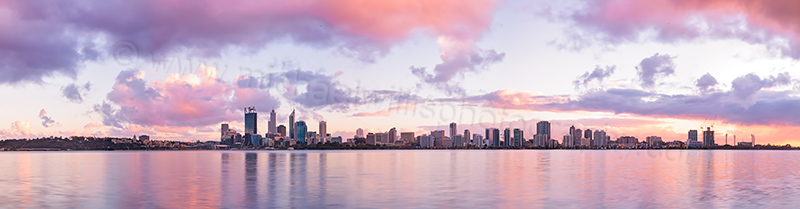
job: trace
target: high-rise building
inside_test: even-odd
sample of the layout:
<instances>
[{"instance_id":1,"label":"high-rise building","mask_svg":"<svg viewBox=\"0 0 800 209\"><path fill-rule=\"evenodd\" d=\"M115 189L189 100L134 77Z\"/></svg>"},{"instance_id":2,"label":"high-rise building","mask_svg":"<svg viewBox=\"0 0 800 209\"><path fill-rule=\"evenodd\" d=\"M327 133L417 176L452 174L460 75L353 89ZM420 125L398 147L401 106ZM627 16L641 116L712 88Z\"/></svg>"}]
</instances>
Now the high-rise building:
<instances>
[{"instance_id":1,"label":"high-rise building","mask_svg":"<svg viewBox=\"0 0 800 209\"><path fill-rule=\"evenodd\" d=\"M320 121L319 124L319 133L318 133L320 137L320 141L324 143L327 136L327 122L325 121Z\"/></svg>"},{"instance_id":2,"label":"high-rise building","mask_svg":"<svg viewBox=\"0 0 800 209\"><path fill-rule=\"evenodd\" d=\"M274 109L273 109L270 114L270 120L268 123L268 133L277 133L277 128L276 113Z\"/></svg>"},{"instance_id":3,"label":"high-rise building","mask_svg":"<svg viewBox=\"0 0 800 209\"><path fill-rule=\"evenodd\" d=\"M574 129L574 131L572 135L573 137L574 143L573 143L574 145L580 147L580 146L584 146L586 145L582 144L581 145L583 137L583 133L581 129Z\"/></svg>"},{"instance_id":4,"label":"high-rise building","mask_svg":"<svg viewBox=\"0 0 800 209\"><path fill-rule=\"evenodd\" d=\"M407 142L414 142L415 140L415 133L413 132L401 132L400 135L400 139Z\"/></svg>"},{"instance_id":5,"label":"high-rise building","mask_svg":"<svg viewBox=\"0 0 800 209\"><path fill-rule=\"evenodd\" d=\"M517 128L513 130L513 136L514 146L519 147L523 147L525 141L523 131L520 129Z\"/></svg>"},{"instance_id":6,"label":"high-rise building","mask_svg":"<svg viewBox=\"0 0 800 209\"><path fill-rule=\"evenodd\" d=\"M221 139L225 138L226 133L228 133L229 128L229 124L225 123L224 123L222 124L221 125Z\"/></svg>"},{"instance_id":7,"label":"high-rise building","mask_svg":"<svg viewBox=\"0 0 800 209\"><path fill-rule=\"evenodd\" d=\"M289 117L289 135L291 139L296 139L297 132L296 131L295 115L295 110L293 109Z\"/></svg>"},{"instance_id":8,"label":"high-rise building","mask_svg":"<svg viewBox=\"0 0 800 209\"><path fill-rule=\"evenodd\" d=\"M549 145L550 140L549 137L548 139L546 134L537 134L533 136L533 142L532 146L535 147L552 147L550 146Z\"/></svg>"},{"instance_id":9,"label":"high-rise building","mask_svg":"<svg viewBox=\"0 0 800 209\"><path fill-rule=\"evenodd\" d=\"M500 139L500 133L499 129L495 128L491 128L491 136L492 146L496 147L500 147L501 146Z\"/></svg>"},{"instance_id":10,"label":"high-rise building","mask_svg":"<svg viewBox=\"0 0 800 209\"><path fill-rule=\"evenodd\" d=\"M282 137L286 137L287 133L286 130L286 126L282 125L279 125L277 128L277 133Z\"/></svg>"},{"instance_id":11,"label":"high-rise building","mask_svg":"<svg viewBox=\"0 0 800 209\"><path fill-rule=\"evenodd\" d=\"M397 131L395 127L394 127L390 129L387 134L388 134L388 143L395 143L397 136Z\"/></svg>"},{"instance_id":12,"label":"high-rise building","mask_svg":"<svg viewBox=\"0 0 800 209\"><path fill-rule=\"evenodd\" d=\"M697 141L698 139L698 131L696 130L689 130L688 135L687 141L688 140L689 141Z\"/></svg>"},{"instance_id":13,"label":"high-rise building","mask_svg":"<svg viewBox=\"0 0 800 209\"><path fill-rule=\"evenodd\" d=\"M472 138L472 145L479 147L483 147L486 143L484 140L483 136L479 134L473 134L471 138Z\"/></svg>"},{"instance_id":14,"label":"high-rise building","mask_svg":"<svg viewBox=\"0 0 800 209\"><path fill-rule=\"evenodd\" d=\"M356 137L359 138L363 138L365 137L364 132L364 130L360 128L359 127L356 131Z\"/></svg>"},{"instance_id":15,"label":"high-rise building","mask_svg":"<svg viewBox=\"0 0 800 209\"><path fill-rule=\"evenodd\" d=\"M443 130L434 130L436 131L431 131L431 135L434 139L434 146L442 146L444 142L445 135L445 131Z\"/></svg>"},{"instance_id":16,"label":"high-rise building","mask_svg":"<svg viewBox=\"0 0 800 209\"><path fill-rule=\"evenodd\" d=\"M430 135L424 134L418 138L420 138L420 147L426 148L427 147L433 147L435 142L435 137L434 137Z\"/></svg>"},{"instance_id":17,"label":"high-rise building","mask_svg":"<svg viewBox=\"0 0 800 209\"><path fill-rule=\"evenodd\" d=\"M537 135L544 134L548 140L552 137L551 134L551 125L549 121L541 121L537 123L537 129L536 133Z\"/></svg>"},{"instance_id":18,"label":"high-rise building","mask_svg":"<svg viewBox=\"0 0 800 209\"><path fill-rule=\"evenodd\" d=\"M373 145L375 145L377 141L376 140L376 135L373 133L368 133L366 136L366 144Z\"/></svg>"},{"instance_id":19,"label":"high-rise building","mask_svg":"<svg viewBox=\"0 0 800 209\"><path fill-rule=\"evenodd\" d=\"M513 140L511 138L511 131L509 128L505 128L503 132L503 140L504 146L508 147L513 146L514 146Z\"/></svg>"},{"instance_id":20,"label":"high-rise building","mask_svg":"<svg viewBox=\"0 0 800 209\"><path fill-rule=\"evenodd\" d=\"M458 134L454 136L453 135L452 142L452 146L457 147L461 147L465 145L464 140L464 139L463 135L459 134Z\"/></svg>"},{"instance_id":21,"label":"high-rise building","mask_svg":"<svg viewBox=\"0 0 800 209\"><path fill-rule=\"evenodd\" d=\"M308 130L307 126L305 122L301 120L302 121L297 121L295 125L296 129L295 130L296 134L295 139L296 139L298 144L306 144L307 134L308 134Z\"/></svg>"},{"instance_id":22,"label":"high-rise building","mask_svg":"<svg viewBox=\"0 0 800 209\"><path fill-rule=\"evenodd\" d=\"M601 130L595 130L593 134L593 145L599 147L604 147L608 145L608 143L605 131Z\"/></svg>"},{"instance_id":23,"label":"high-rise building","mask_svg":"<svg viewBox=\"0 0 800 209\"><path fill-rule=\"evenodd\" d=\"M571 134L568 134L563 136L562 146L567 148L574 147L574 141Z\"/></svg>"},{"instance_id":24,"label":"high-rise building","mask_svg":"<svg viewBox=\"0 0 800 209\"><path fill-rule=\"evenodd\" d=\"M465 143L468 144L472 143L471 142L471 134L469 130L467 129L464 130L464 135L463 135Z\"/></svg>"},{"instance_id":25,"label":"high-rise building","mask_svg":"<svg viewBox=\"0 0 800 209\"><path fill-rule=\"evenodd\" d=\"M255 107L247 107L244 109L245 113L245 134L255 135L258 134L257 129L257 113L255 109Z\"/></svg>"},{"instance_id":26,"label":"high-rise building","mask_svg":"<svg viewBox=\"0 0 800 209\"><path fill-rule=\"evenodd\" d=\"M715 131L711 130L711 127L707 127L707 129L703 131L703 140L704 146L708 147L712 147L716 146L714 138L714 132Z\"/></svg>"},{"instance_id":27,"label":"high-rise building","mask_svg":"<svg viewBox=\"0 0 800 209\"><path fill-rule=\"evenodd\" d=\"M452 138L457 134L458 134L457 131L457 124L455 122L451 122L449 126L450 130L449 137Z\"/></svg>"},{"instance_id":28,"label":"high-rise building","mask_svg":"<svg viewBox=\"0 0 800 209\"><path fill-rule=\"evenodd\" d=\"M593 140L592 135L593 133L590 129L586 129L584 132L581 142L582 145L586 147L590 147L593 145L592 140Z\"/></svg>"}]
</instances>

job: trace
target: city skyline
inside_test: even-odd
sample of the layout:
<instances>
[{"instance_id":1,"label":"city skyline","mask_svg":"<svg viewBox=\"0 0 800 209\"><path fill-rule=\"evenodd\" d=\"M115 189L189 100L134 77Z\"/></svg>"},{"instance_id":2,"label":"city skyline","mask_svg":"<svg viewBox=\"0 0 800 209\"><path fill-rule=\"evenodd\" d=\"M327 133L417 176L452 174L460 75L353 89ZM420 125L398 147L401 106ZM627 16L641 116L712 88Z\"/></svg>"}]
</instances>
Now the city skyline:
<instances>
[{"instance_id":1,"label":"city skyline","mask_svg":"<svg viewBox=\"0 0 800 209\"><path fill-rule=\"evenodd\" d=\"M17 0L0 3L0 38L0 91L8 101L0 125L0 139L31 138L53 136L118 136L147 135L155 139L193 141L217 140L222 122L235 131L261 133L283 129L294 137L295 122L287 123L291 111L311 129L326 120L325 131L333 136L351 137L361 128L366 133L385 132L396 126L396 133L413 132L418 137L432 130L447 130L447 137L468 129L475 135L490 126L513 133L516 127L527 137L544 134L560 142L573 125L582 130L603 130L607 136L660 136L664 141L686 140L688 130L698 130L701 140L703 127L714 126L716 144L724 143L724 135L746 139L755 134L761 144L800 144L800 112L800 75L794 69L800 68L800 16L778 12L798 5L787 2L765 2L757 6L736 0L707 2L658 0L661 9L633 0L609 1L439 1L433 2L391 1L362 5L349 1L312 4L266 3L238 4L211 3L194 8L180 3L163 5L164 11L133 0L102 4L88 0L88 4L60 5L65 12L49 12L52 5ZM243 117L249 106L261 112L253 126L245 129ZM549 121L553 133L537 133L538 121ZM120 14L100 21L89 21L109 13ZM271 113L274 108L278 123L270 123ZM457 123L458 131L450 131L450 123ZM223 8L221 14L210 8Z\"/></svg>"}]
</instances>

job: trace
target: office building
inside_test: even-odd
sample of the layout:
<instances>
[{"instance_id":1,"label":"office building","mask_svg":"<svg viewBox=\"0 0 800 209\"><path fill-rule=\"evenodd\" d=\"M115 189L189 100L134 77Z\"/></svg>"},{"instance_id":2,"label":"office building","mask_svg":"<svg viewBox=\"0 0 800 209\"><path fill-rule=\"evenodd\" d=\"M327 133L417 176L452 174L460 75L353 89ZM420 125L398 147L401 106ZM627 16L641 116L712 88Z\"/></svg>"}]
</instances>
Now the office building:
<instances>
[{"instance_id":1,"label":"office building","mask_svg":"<svg viewBox=\"0 0 800 209\"><path fill-rule=\"evenodd\" d=\"M377 143L375 134L373 133L368 133L366 136L366 144L373 145L375 145Z\"/></svg>"},{"instance_id":2,"label":"office building","mask_svg":"<svg viewBox=\"0 0 800 209\"><path fill-rule=\"evenodd\" d=\"M295 122L295 111L293 108L292 112L289 117L289 135L291 139L295 139L296 137L296 127L297 129Z\"/></svg>"},{"instance_id":3,"label":"office building","mask_svg":"<svg viewBox=\"0 0 800 209\"><path fill-rule=\"evenodd\" d=\"M277 133L282 137L286 137L287 135L286 128L287 127L283 125L279 125L277 128Z\"/></svg>"},{"instance_id":4,"label":"office building","mask_svg":"<svg viewBox=\"0 0 800 209\"><path fill-rule=\"evenodd\" d=\"M434 130L436 131L431 131L431 135L434 139L434 146L443 146L445 135L445 131L443 130Z\"/></svg>"},{"instance_id":5,"label":"office building","mask_svg":"<svg viewBox=\"0 0 800 209\"><path fill-rule=\"evenodd\" d=\"M537 134L533 136L533 141L532 146L535 147L552 147L548 144L550 144L550 140L546 134Z\"/></svg>"},{"instance_id":6,"label":"office building","mask_svg":"<svg viewBox=\"0 0 800 209\"><path fill-rule=\"evenodd\" d=\"M319 124L319 136L320 142L325 143L326 141L327 136L328 138L327 131L327 122L325 121L320 121Z\"/></svg>"},{"instance_id":7,"label":"office building","mask_svg":"<svg viewBox=\"0 0 800 209\"><path fill-rule=\"evenodd\" d=\"M472 136L469 130L467 129L464 130L464 136L463 134L464 140L467 145L471 143L471 136Z\"/></svg>"},{"instance_id":8,"label":"office building","mask_svg":"<svg viewBox=\"0 0 800 209\"><path fill-rule=\"evenodd\" d=\"M513 130L513 136L514 146L519 147L524 147L524 143L525 141L523 131L520 129L517 128Z\"/></svg>"},{"instance_id":9,"label":"office building","mask_svg":"<svg viewBox=\"0 0 800 209\"><path fill-rule=\"evenodd\" d=\"M545 137L549 140L551 137L551 125L549 121L541 121L537 123L537 126L536 135L540 135L542 134L547 136Z\"/></svg>"},{"instance_id":10,"label":"office building","mask_svg":"<svg viewBox=\"0 0 800 209\"><path fill-rule=\"evenodd\" d=\"M513 146L514 146L513 140L511 139L512 135L511 136L511 131L509 128L505 128L503 132L503 140L504 146L508 147Z\"/></svg>"},{"instance_id":11,"label":"office building","mask_svg":"<svg viewBox=\"0 0 800 209\"><path fill-rule=\"evenodd\" d=\"M584 134L583 138L581 142L582 145L586 147L590 147L593 145L592 141L593 133L590 129L586 129L584 132Z\"/></svg>"},{"instance_id":12,"label":"office building","mask_svg":"<svg viewBox=\"0 0 800 209\"><path fill-rule=\"evenodd\" d=\"M423 135L419 137L420 145L420 147L424 148L436 146L434 145L435 137L431 136L432 135L423 134Z\"/></svg>"},{"instance_id":13,"label":"office building","mask_svg":"<svg viewBox=\"0 0 800 209\"><path fill-rule=\"evenodd\" d=\"M221 140L225 138L225 136L229 129L229 124L225 123L221 124Z\"/></svg>"},{"instance_id":14,"label":"office building","mask_svg":"<svg viewBox=\"0 0 800 209\"><path fill-rule=\"evenodd\" d=\"M306 144L307 142L307 138L308 130L307 126L305 122L301 120L302 121L297 121L295 124L296 129L295 130L296 134L295 139L296 140L298 144Z\"/></svg>"},{"instance_id":15,"label":"office building","mask_svg":"<svg viewBox=\"0 0 800 209\"><path fill-rule=\"evenodd\" d=\"M501 146L500 137L500 133L499 129L495 128L491 128L491 139L490 139L492 144L490 145L494 147L499 147Z\"/></svg>"},{"instance_id":16,"label":"office building","mask_svg":"<svg viewBox=\"0 0 800 209\"><path fill-rule=\"evenodd\" d=\"M472 142L471 144L478 147L482 147L487 143L484 140L483 136L479 134L473 134L471 138L472 138Z\"/></svg>"},{"instance_id":17,"label":"office building","mask_svg":"<svg viewBox=\"0 0 800 209\"><path fill-rule=\"evenodd\" d=\"M401 132L400 135L400 139L407 142L415 142L415 133L413 132Z\"/></svg>"},{"instance_id":18,"label":"office building","mask_svg":"<svg viewBox=\"0 0 800 209\"><path fill-rule=\"evenodd\" d=\"M689 130L688 135L687 142L688 144L688 141L698 141L698 131L696 130Z\"/></svg>"},{"instance_id":19,"label":"office building","mask_svg":"<svg viewBox=\"0 0 800 209\"><path fill-rule=\"evenodd\" d=\"M563 136L562 146L566 148L569 148L574 147L574 140L572 140L572 135L570 134Z\"/></svg>"},{"instance_id":20,"label":"office building","mask_svg":"<svg viewBox=\"0 0 800 209\"><path fill-rule=\"evenodd\" d=\"M244 109L245 115L245 134L256 135L258 134L257 129L257 113L255 109L255 107L248 107Z\"/></svg>"},{"instance_id":21,"label":"office building","mask_svg":"<svg viewBox=\"0 0 800 209\"><path fill-rule=\"evenodd\" d=\"M452 140L453 142L453 146L456 147L461 147L465 146L464 139L463 135L459 134L458 134L454 136L453 136Z\"/></svg>"},{"instance_id":22,"label":"office building","mask_svg":"<svg viewBox=\"0 0 800 209\"><path fill-rule=\"evenodd\" d=\"M457 131L457 124L455 122L451 122L449 126L450 130L449 137L452 138L457 134L458 134Z\"/></svg>"},{"instance_id":23,"label":"office building","mask_svg":"<svg viewBox=\"0 0 800 209\"><path fill-rule=\"evenodd\" d=\"M268 123L268 133L277 133L277 128L276 113L274 109L273 109L270 114L270 119Z\"/></svg>"},{"instance_id":24,"label":"office building","mask_svg":"<svg viewBox=\"0 0 800 209\"><path fill-rule=\"evenodd\" d=\"M595 130L593 134L593 145L599 147L604 147L608 146L608 142L606 134L607 133L603 130Z\"/></svg>"},{"instance_id":25,"label":"office building","mask_svg":"<svg viewBox=\"0 0 800 209\"><path fill-rule=\"evenodd\" d=\"M572 135L573 143L574 146L578 147L585 146L583 143L582 145L583 133L581 129L574 129L574 131Z\"/></svg>"}]
</instances>

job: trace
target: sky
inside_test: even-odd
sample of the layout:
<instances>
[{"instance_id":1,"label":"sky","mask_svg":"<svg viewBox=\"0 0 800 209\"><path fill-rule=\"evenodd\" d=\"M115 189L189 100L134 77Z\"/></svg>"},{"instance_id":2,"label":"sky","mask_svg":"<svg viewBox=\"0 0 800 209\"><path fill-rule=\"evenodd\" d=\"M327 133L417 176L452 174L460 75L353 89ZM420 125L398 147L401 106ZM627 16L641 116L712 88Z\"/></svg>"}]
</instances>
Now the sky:
<instances>
[{"instance_id":1,"label":"sky","mask_svg":"<svg viewBox=\"0 0 800 209\"><path fill-rule=\"evenodd\" d=\"M230 123L232 128L242 132L244 107L253 106L259 111L258 131L265 132L270 110L276 110L279 124L286 125L292 110L316 132L318 121L327 121L329 132L334 136L352 137L358 127L370 132L385 132L392 128L424 134L457 122L459 129L481 134L485 128L522 128L531 139L538 121L551 121L554 138L568 133L568 127L606 131L613 139L622 136L661 136L665 141L686 140L688 130L714 126L717 144L733 143L733 138L749 141L752 133L759 144L800 145L800 74L800 2L791 0L759 1L735 0L587 0L541 1L505 0L435 1L395 0L373 1L347 0L254 1L244 0L222 1L156 0L147 1L101 0L49 1L5 0L0 1L0 93L5 100L0 123L0 139L64 136L103 136L126 137L145 134L156 140L204 141L218 140L220 123Z\"/></svg>"}]
</instances>

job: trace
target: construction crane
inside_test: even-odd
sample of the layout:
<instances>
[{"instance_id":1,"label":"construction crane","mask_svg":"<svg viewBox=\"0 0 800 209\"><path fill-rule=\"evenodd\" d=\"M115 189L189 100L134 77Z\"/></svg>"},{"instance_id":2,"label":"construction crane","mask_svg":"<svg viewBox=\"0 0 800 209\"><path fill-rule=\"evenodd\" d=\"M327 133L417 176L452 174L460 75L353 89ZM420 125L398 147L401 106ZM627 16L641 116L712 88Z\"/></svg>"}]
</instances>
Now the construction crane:
<instances>
[{"instance_id":1,"label":"construction crane","mask_svg":"<svg viewBox=\"0 0 800 209\"><path fill-rule=\"evenodd\" d=\"M715 115L711 125L710 127L712 128L712 131L717 117L717 115Z\"/></svg>"}]
</instances>

